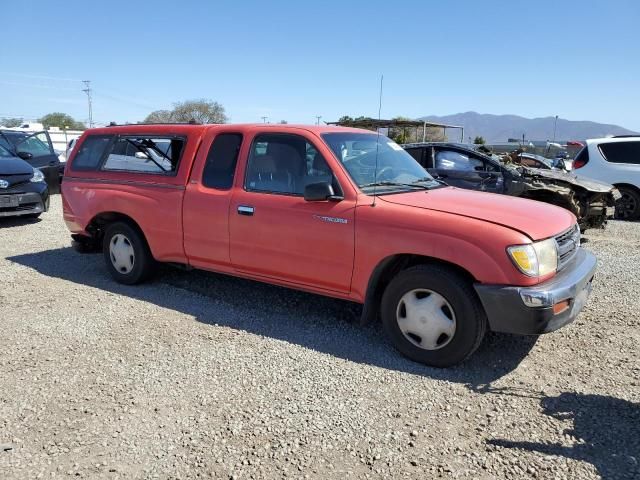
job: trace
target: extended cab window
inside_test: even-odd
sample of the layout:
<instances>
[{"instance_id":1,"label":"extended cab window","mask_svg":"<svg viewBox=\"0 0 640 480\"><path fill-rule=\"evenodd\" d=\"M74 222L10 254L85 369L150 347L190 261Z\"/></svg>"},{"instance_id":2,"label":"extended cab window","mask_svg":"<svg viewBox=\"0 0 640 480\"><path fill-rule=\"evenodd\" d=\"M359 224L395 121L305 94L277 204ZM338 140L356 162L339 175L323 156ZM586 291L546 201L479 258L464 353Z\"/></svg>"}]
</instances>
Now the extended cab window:
<instances>
[{"instance_id":1,"label":"extended cab window","mask_svg":"<svg viewBox=\"0 0 640 480\"><path fill-rule=\"evenodd\" d=\"M606 161L614 163L640 164L640 142L613 142L611 143L603 143L599 147Z\"/></svg>"},{"instance_id":2,"label":"extended cab window","mask_svg":"<svg viewBox=\"0 0 640 480\"><path fill-rule=\"evenodd\" d=\"M105 153L107 148L113 137L112 135L92 135L85 138L72 161L72 170L96 170L98 167Z\"/></svg>"},{"instance_id":3,"label":"extended cab window","mask_svg":"<svg viewBox=\"0 0 640 480\"><path fill-rule=\"evenodd\" d=\"M257 136L252 145L249 157L245 182L245 188L250 191L258 191L298 195L303 195L305 186L313 183L326 182L334 184L334 190L339 191L339 187L328 165L320 152L302 137L296 135L282 134L264 134Z\"/></svg>"},{"instance_id":4,"label":"extended cab window","mask_svg":"<svg viewBox=\"0 0 640 480\"><path fill-rule=\"evenodd\" d=\"M109 170L171 175L176 173L180 159L185 143L185 139L180 137L123 136L122 136L113 143L102 169Z\"/></svg>"},{"instance_id":5,"label":"extended cab window","mask_svg":"<svg viewBox=\"0 0 640 480\"><path fill-rule=\"evenodd\" d=\"M242 135L234 133L224 133L216 136L208 154L203 172L202 183L206 187L225 190L231 188L233 181L239 152L242 141Z\"/></svg>"}]
</instances>

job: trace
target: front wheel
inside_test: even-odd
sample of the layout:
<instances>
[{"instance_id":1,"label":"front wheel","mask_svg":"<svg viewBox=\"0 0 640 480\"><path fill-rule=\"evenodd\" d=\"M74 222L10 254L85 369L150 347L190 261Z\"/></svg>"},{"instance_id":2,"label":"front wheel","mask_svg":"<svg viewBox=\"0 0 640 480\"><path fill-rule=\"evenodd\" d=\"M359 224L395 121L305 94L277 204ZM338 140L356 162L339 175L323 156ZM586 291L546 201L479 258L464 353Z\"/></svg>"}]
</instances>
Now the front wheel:
<instances>
[{"instance_id":1,"label":"front wheel","mask_svg":"<svg viewBox=\"0 0 640 480\"><path fill-rule=\"evenodd\" d=\"M446 267L429 265L419 265L400 272L390 283L384 293L381 306L383 326L391 342L402 354L415 361L435 367L448 367L460 363L468 357L478 348L485 334L487 322L484 311L469 281L454 270Z\"/></svg>"},{"instance_id":2,"label":"front wheel","mask_svg":"<svg viewBox=\"0 0 640 480\"><path fill-rule=\"evenodd\" d=\"M154 272L156 263L151 254L143 235L130 225L122 222L117 222L109 226L106 230L103 241L103 251L106 264L111 275L117 282L130 285L140 283L148 279Z\"/></svg>"}]
</instances>

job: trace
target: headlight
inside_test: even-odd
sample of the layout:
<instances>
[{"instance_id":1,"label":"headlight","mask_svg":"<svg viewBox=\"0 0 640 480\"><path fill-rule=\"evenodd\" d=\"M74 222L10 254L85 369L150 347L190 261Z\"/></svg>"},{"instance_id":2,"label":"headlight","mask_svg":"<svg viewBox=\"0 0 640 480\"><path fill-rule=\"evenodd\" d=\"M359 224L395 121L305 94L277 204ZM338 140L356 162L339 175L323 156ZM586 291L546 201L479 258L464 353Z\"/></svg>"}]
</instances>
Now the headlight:
<instances>
[{"instance_id":1,"label":"headlight","mask_svg":"<svg viewBox=\"0 0 640 480\"><path fill-rule=\"evenodd\" d=\"M555 239L551 238L549 239L525 245L517 245L508 247L507 252L514 263L523 274L530 276L543 276L556 271L558 260L558 253Z\"/></svg>"},{"instance_id":2,"label":"headlight","mask_svg":"<svg viewBox=\"0 0 640 480\"><path fill-rule=\"evenodd\" d=\"M43 174L39 169L35 168L34 167L34 172L32 177L31 177L30 181L35 183L36 182L42 182L46 179L45 178Z\"/></svg>"}]
</instances>

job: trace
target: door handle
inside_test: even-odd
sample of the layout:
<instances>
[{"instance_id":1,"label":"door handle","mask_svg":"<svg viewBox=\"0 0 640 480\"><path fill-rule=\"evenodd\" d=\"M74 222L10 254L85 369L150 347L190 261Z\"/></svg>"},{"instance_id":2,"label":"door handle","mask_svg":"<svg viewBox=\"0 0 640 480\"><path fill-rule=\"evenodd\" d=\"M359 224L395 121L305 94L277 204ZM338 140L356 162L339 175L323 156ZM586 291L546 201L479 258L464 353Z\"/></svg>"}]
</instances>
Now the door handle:
<instances>
[{"instance_id":1,"label":"door handle","mask_svg":"<svg viewBox=\"0 0 640 480\"><path fill-rule=\"evenodd\" d=\"M248 216L252 216L254 213L254 207L250 206L243 205L239 205L237 209L238 214Z\"/></svg>"}]
</instances>

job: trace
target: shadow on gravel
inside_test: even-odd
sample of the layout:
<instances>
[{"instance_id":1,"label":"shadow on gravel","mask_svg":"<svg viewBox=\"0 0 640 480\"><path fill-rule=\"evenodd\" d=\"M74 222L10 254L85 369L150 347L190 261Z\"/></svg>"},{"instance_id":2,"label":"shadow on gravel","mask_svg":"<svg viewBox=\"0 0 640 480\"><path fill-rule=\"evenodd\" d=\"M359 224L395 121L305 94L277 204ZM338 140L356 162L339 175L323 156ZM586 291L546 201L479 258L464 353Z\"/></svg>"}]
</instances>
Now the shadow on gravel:
<instances>
[{"instance_id":1,"label":"shadow on gravel","mask_svg":"<svg viewBox=\"0 0 640 480\"><path fill-rule=\"evenodd\" d=\"M112 280L104 266L102 255L80 254L69 247L11 257L7 259L31 268L44 275L85 285L148 302L193 316L197 320L206 324L223 326L281 340L351 361L438 379L467 384L471 390L482 393L491 383L515 369L535 344L536 337L524 337L490 334L470 360L461 366L444 370L430 368L405 359L386 342L379 325L360 326L358 322L361 309L357 304L229 276L200 271L185 272L167 267L160 270L155 282L138 286L123 286ZM202 296L185 295L185 290ZM56 289L49 294L60 294Z\"/></svg>"},{"instance_id":2,"label":"shadow on gravel","mask_svg":"<svg viewBox=\"0 0 640 480\"><path fill-rule=\"evenodd\" d=\"M516 448L549 455L554 455L591 463L597 470L603 479L640 479L640 404L608 396L573 393L563 393L556 397L542 397L541 404L544 414L560 420L573 420L573 428L565 430L564 434L574 437L578 441L573 446L566 446L559 443L541 443L500 439L487 440L489 444L506 448Z\"/></svg>"},{"instance_id":3,"label":"shadow on gravel","mask_svg":"<svg viewBox=\"0 0 640 480\"><path fill-rule=\"evenodd\" d=\"M0 228L8 228L27 225L34 224L41 222L40 218L16 217L4 217L0 219Z\"/></svg>"}]
</instances>

